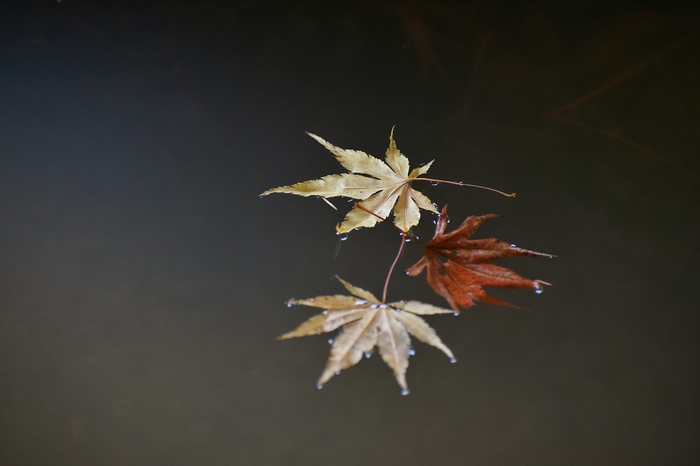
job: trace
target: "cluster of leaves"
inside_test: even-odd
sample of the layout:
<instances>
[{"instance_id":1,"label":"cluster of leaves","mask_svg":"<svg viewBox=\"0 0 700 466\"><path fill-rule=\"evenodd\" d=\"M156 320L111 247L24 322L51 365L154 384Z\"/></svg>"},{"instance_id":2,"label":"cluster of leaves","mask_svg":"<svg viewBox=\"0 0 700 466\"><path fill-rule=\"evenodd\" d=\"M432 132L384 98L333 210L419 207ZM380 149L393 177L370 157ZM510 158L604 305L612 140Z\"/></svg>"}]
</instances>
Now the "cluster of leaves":
<instances>
[{"instance_id":1,"label":"cluster of leaves","mask_svg":"<svg viewBox=\"0 0 700 466\"><path fill-rule=\"evenodd\" d=\"M553 256L519 248L494 238L469 239L483 221L497 215L469 216L457 229L445 234L448 221L446 205L440 213L430 199L412 187L412 183L418 181L439 182L464 186L476 186L424 177L433 161L409 172L409 161L396 147L392 131L384 162L361 151L342 149L313 134L308 134L330 151L349 173L330 175L317 179L267 190L260 195L283 193L324 198L343 197L359 200L336 228L340 235L359 228L375 226L379 222L388 222L401 232L401 244L397 255L388 272L381 301L372 294L339 278L342 284L352 296L344 295L321 296L303 300L290 300L288 305L303 305L323 309L322 313L314 316L294 330L278 337L282 339L332 332L342 328L332 347L329 360L318 382L318 388L341 370L353 366L377 347L381 357L392 369L403 394L409 393L405 377L411 350L410 335L441 350L454 362L455 358L430 326L419 315L459 314L460 309L474 305L475 301L503 305L508 304L487 294L482 287L530 288L540 293L542 281L527 279L509 269L491 264L494 259L518 256ZM450 304L451 310L415 301L386 302L387 288L393 271L408 239L424 248L424 256L405 272L413 277L427 270L428 284ZM428 244L421 243L409 231L420 222L421 208L439 215L434 236ZM393 213L393 223L387 218Z\"/></svg>"}]
</instances>

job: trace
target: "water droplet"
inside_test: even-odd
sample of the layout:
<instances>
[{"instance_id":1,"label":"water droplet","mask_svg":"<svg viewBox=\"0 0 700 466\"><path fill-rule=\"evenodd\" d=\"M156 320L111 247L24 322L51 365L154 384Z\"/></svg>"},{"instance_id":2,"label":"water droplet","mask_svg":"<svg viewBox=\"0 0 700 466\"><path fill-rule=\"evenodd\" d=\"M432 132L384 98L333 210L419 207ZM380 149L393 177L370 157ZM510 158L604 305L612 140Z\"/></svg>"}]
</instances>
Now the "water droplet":
<instances>
[{"instance_id":1,"label":"water droplet","mask_svg":"<svg viewBox=\"0 0 700 466\"><path fill-rule=\"evenodd\" d=\"M365 300L357 300L356 302L355 300L355 305L361 305L366 304L367 301Z\"/></svg>"},{"instance_id":2,"label":"water droplet","mask_svg":"<svg viewBox=\"0 0 700 466\"><path fill-rule=\"evenodd\" d=\"M377 304L372 304L370 307L370 308L375 309L378 307Z\"/></svg>"},{"instance_id":3,"label":"water droplet","mask_svg":"<svg viewBox=\"0 0 700 466\"><path fill-rule=\"evenodd\" d=\"M537 288L536 290L535 288L535 292L536 294L540 294L542 293L542 289L541 288Z\"/></svg>"},{"instance_id":4,"label":"water droplet","mask_svg":"<svg viewBox=\"0 0 700 466\"><path fill-rule=\"evenodd\" d=\"M516 248L517 246L514 244L510 244L511 249L512 248Z\"/></svg>"},{"instance_id":5,"label":"water droplet","mask_svg":"<svg viewBox=\"0 0 700 466\"><path fill-rule=\"evenodd\" d=\"M407 275L410 273L408 272L410 271L406 270L403 272Z\"/></svg>"},{"instance_id":6,"label":"water droplet","mask_svg":"<svg viewBox=\"0 0 700 466\"><path fill-rule=\"evenodd\" d=\"M329 338L328 341L329 344L333 344L334 343L334 339L333 338Z\"/></svg>"},{"instance_id":7,"label":"water droplet","mask_svg":"<svg viewBox=\"0 0 700 466\"><path fill-rule=\"evenodd\" d=\"M437 220L433 220L433 224L437 224Z\"/></svg>"},{"instance_id":8,"label":"water droplet","mask_svg":"<svg viewBox=\"0 0 700 466\"><path fill-rule=\"evenodd\" d=\"M414 234L414 238L417 242L419 239L419 237L415 235Z\"/></svg>"},{"instance_id":9,"label":"water droplet","mask_svg":"<svg viewBox=\"0 0 700 466\"><path fill-rule=\"evenodd\" d=\"M340 241L346 241L348 238L348 236L346 235L344 235L340 237Z\"/></svg>"},{"instance_id":10,"label":"water droplet","mask_svg":"<svg viewBox=\"0 0 700 466\"><path fill-rule=\"evenodd\" d=\"M292 307L293 303L291 302L287 302L285 303L288 308Z\"/></svg>"},{"instance_id":11,"label":"water droplet","mask_svg":"<svg viewBox=\"0 0 700 466\"><path fill-rule=\"evenodd\" d=\"M347 202L349 203L354 202L354 199L353 198L349 198Z\"/></svg>"},{"instance_id":12,"label":"water droplet","mask_svg":"<svg viewBox=\"0 0 700 466\"><path fill-rule=\"evenodd\" d=\"M336 376L340 374L340 370L339 370L335 372L335 374Z\"/></svg>"},{"instance_id":13,"label":"water droplet","mask_svg":"<svg viewBox=\"0 0 700 466\"><path fill-rule=\"evenodd\" d=\"M406 237L405 240L405 242L410 242L411 240L411 238L410 237Z\"/></svg>"},{"instance_id":14,"label":"water droplet","mask_svg":"<svg viewBox=\"0 0 700 466\"><path fill-rule=\"evenodd\" d=\"M318 390L319 388L319 390L323 388L323 384L321 383L317 383L316 386Z\"/></svg>"},{"instance_id":15,"label":"water droplet","mask_svg":"<svg viewBox=\"0 0 700 466\"><path fill-rule=\"evenodd\" d=\"M415 350L412 348L410 348L409 351L409 355L414 356L415 354Z\"/></svg>"},{"instance_id":16,"label":"water droplet","mask_svg":"<svg viewBox=\"0 0 700 466\"><path fill-rule=\"evenodd\" d=\"M450 359L450 363L456 363L457 359L456 361L456 357L455 359L454 357Z\"/></svg>"},{"instance_id":17,"label":"water droplet","mask_svg":"<svg viewBox=\"0 0 700 466\"><path fill-rule=\"evenodd\" d=\"M405 396L409 394L409 390L406 388L404 388L403 390L402 388L401 395Z\"/></svg>"},{"instance_id":18,"label":"water droplet","mask_svg":"<svg viewBox=\"0 0 700 466\"><path fill-rule=\"evenodd\" d=\"M464 184L465 183L461 181L459 182L458 183L459 186L463 186Z\"/></svg>"},{"instance_id":19,"label":"water droplet","mask_svg":"<svg viewBox=\"0 0 700 466\"><path fill-rule=\"evenodd\" d=\"M384 309L388 307L387 304L382 303L382 304L379 305L379 309L380 308Z\"/></svg>"},{"instance_id":20,"label":"water droplet","mask_svg":"<svg viewBox=\"0 0 700 466\"><path fill-rule=\"evenodd\" d=\"M369 359L371 357L371 353L367 352L365 352L364 355L365 358Z\"/></svg>"},{"instance_id":21,"label":"water droplet","mask_svg":"<svg viewBox=\"0 0 700 466\"><path fill-rule=\"evenodd\" d=\"M322 313L325 315L329 314L328 313L328 310L324 310Z\"/></svg>"},{"instance_id":22,"label":"water droplet","mask_svg":"<svg viewBox=\"0 0 700 466\"><path fill-rule=\"evenodd\" d=\"M457 316L460 314L457 312L453 312L453 316Z\"/></svg>"}]
</instances>

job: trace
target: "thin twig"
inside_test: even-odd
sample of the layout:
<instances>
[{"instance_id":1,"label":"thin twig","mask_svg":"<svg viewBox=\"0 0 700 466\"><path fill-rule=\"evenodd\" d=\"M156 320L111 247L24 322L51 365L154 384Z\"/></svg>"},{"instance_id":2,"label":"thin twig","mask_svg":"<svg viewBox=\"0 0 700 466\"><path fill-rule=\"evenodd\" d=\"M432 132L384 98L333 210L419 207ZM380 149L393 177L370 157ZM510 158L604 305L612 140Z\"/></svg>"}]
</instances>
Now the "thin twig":
<instances>
[{"instance_id":1,"label":"thin twig","mask_svg":"<svg viewBox=\"0 0 700 466\"><path fill-rule=\"evenodd\" d=\"M698 175L686 169L674 161L665 157L650 149L642 145L630 140L611 132L571 119L558 116L551 116L550 118L571 124L576 125L591 131L596 132L630 146L646 154L651 157L668 165L694 179L698 179Z\"/></svg>"},{"instance_id":2,"label":"thin twig","mask_svg":"<svg viewBox=\"0 0 700 466\"><path fill-rule=\"evenodd\" d=\"M575 107L605 92L640 72L645 68L664 57L674 52L693 40L697 34L697 30L681 39L657 54L633 67L585 95L563 106L549 112L544 116L550 117Z\"/></svg>"},{"instance_id":3,"label":"thin twig","mask_svg":"<svg viewBox=\"0 0 700 466\"><path fill-rule=\"evenodd\" d=\"M482 60L485 54L486 49L490 41L493 34L489 32L484 39L480 42L473 60L471 69L463 101L462 115L465 119L469 116L471 102L476 88L476 83L479 73Z\"/></svg>"}]
</instances>

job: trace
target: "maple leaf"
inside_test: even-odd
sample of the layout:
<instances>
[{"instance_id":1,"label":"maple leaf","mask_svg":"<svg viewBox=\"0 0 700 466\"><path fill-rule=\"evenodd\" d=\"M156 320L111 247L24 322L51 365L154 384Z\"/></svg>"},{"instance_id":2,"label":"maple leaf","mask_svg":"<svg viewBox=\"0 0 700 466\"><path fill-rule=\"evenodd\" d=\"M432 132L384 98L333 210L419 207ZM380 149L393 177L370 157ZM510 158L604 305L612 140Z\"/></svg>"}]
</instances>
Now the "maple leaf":
<instances>
[{"instance_id":1,"label":"maple leaf","mask_svg":"<svg viewBox=\"0 0 700 466\"><path fill-rule=\"evenodd\" d=\"M339 196L362 200L359 204L367 210L362 210L356 206L347 214L344 220L336 229L341 235L357 228L374 226L379 220L376 216L367 212L373 212L378 216L386 218L393 209L395 225L405 232L418 223L420 219L420 208L438 214L437 210L428 197L411 187L411 182L428 171L433 161L409 172L409 160L397 149L393 136L393 127L390 136L390 145L386 153L386 163L361 151L343 149L333 145L313 133L307 133L334 154L336 158L350 173L330 175L317 179L271 189L264 192L260 196L276 193L288 193L303 196L318 196L326 198Z\"/></svg>"},{"instance_id":2,"label":"maple leaf","mask_svg":"<svg viewBox=\"0 0 700 466\"><path fill-rule=\"evenodd\" d=\"M334 341L326 367L318 381L319 388L335 374L356 364L376 346L382 358L392 369L403 394L407 394L408 390L405 376L410 352L410 340L409 333L421 341L442 350L454 362L454 356L448 347L444 345L433 328L417 315L425 315L453 313L452 311L416 301L404 301L389 303L382 303L371 293L337 278L353 296L340 295L324 296L301 300L289 300L288 305L303 305L325 309L322 314L315 315L291 332L282 335L277 339L283 339L331 332L343 326L340 333Z\"/></svg>"},{"instance_id":3,"label":"maple leaf","mask_svg":"<svg viewBox=\"0 0 700 466\"><path fill-rule=\"evenodd\" d=\"M425 255L405 272L411 276L419 275L427 266L427 280L432 289L445 298L455 312L459 312L459 306L466 308L475 304L474 300L491 304L508 305L507 303L486 294L482 286L514 288L533 288L539 293L541 281L527 279L509 269L488 263L496 259L517 256L529 256L552 257L552 255L526 250L493 238L473 240L469 239L484 220L498 216L494 214L479 216L470 216L456 229L446 234L444 232L448 222L447 207L445 205L436 223L436 230L433 238L425 248Z\"/></svg>"}]
</instances>

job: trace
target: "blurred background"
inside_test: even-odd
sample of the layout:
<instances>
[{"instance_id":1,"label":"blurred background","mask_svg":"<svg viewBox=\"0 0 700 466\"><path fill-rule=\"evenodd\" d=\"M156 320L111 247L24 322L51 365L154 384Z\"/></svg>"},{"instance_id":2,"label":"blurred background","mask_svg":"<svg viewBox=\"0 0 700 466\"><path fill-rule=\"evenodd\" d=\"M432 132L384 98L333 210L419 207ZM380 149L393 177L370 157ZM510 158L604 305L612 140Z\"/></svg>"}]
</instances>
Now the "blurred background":
<instances>
[{"instance_id":1,"label":"blurred background","mask_svg":"<svg viewBox=\"0 0 700 466\"><path fill-rule=\"evenodd\" d=\"M243 1L95 2L66 0L4 2L0 10L0 465L314 465L319 464L484 465L693 464L700 453L698 269L700 218L700 8L696 2L432 2L417 0L387 2ZM475 234L558 255L557 259L517 258L499 261L526 276L552 282L540 296L528 290L494 290L493 295L526 309L478 305L460 315L427 318L459 360L452 365L440 351L417 342L408 372L411 395L402 396L389 368L376 356L338 375L319 391L314 387L328 356L327 336L277 342L275 338L314 314L311 308L284 306L287 299L343 292L334 275L378 294L400 241L388 226L358 231L341 244L333 228L348 209L342 198L337 213L319 200L279 195L257 198L266 189L343 171L331 155L303 132L311 131L337 145L383 157L393 125L397 144L414 166L435 159L429 175L519 193L515 200L467 187L415 185L441 206L449 202L452 225L471 214L499 213ZM423 252L408 246L389 289L389 300L414 299L445 306L424 280L402 274ZM414 231L425 240L433 234L429 215Z\"/></svg>"}]
</instances>

